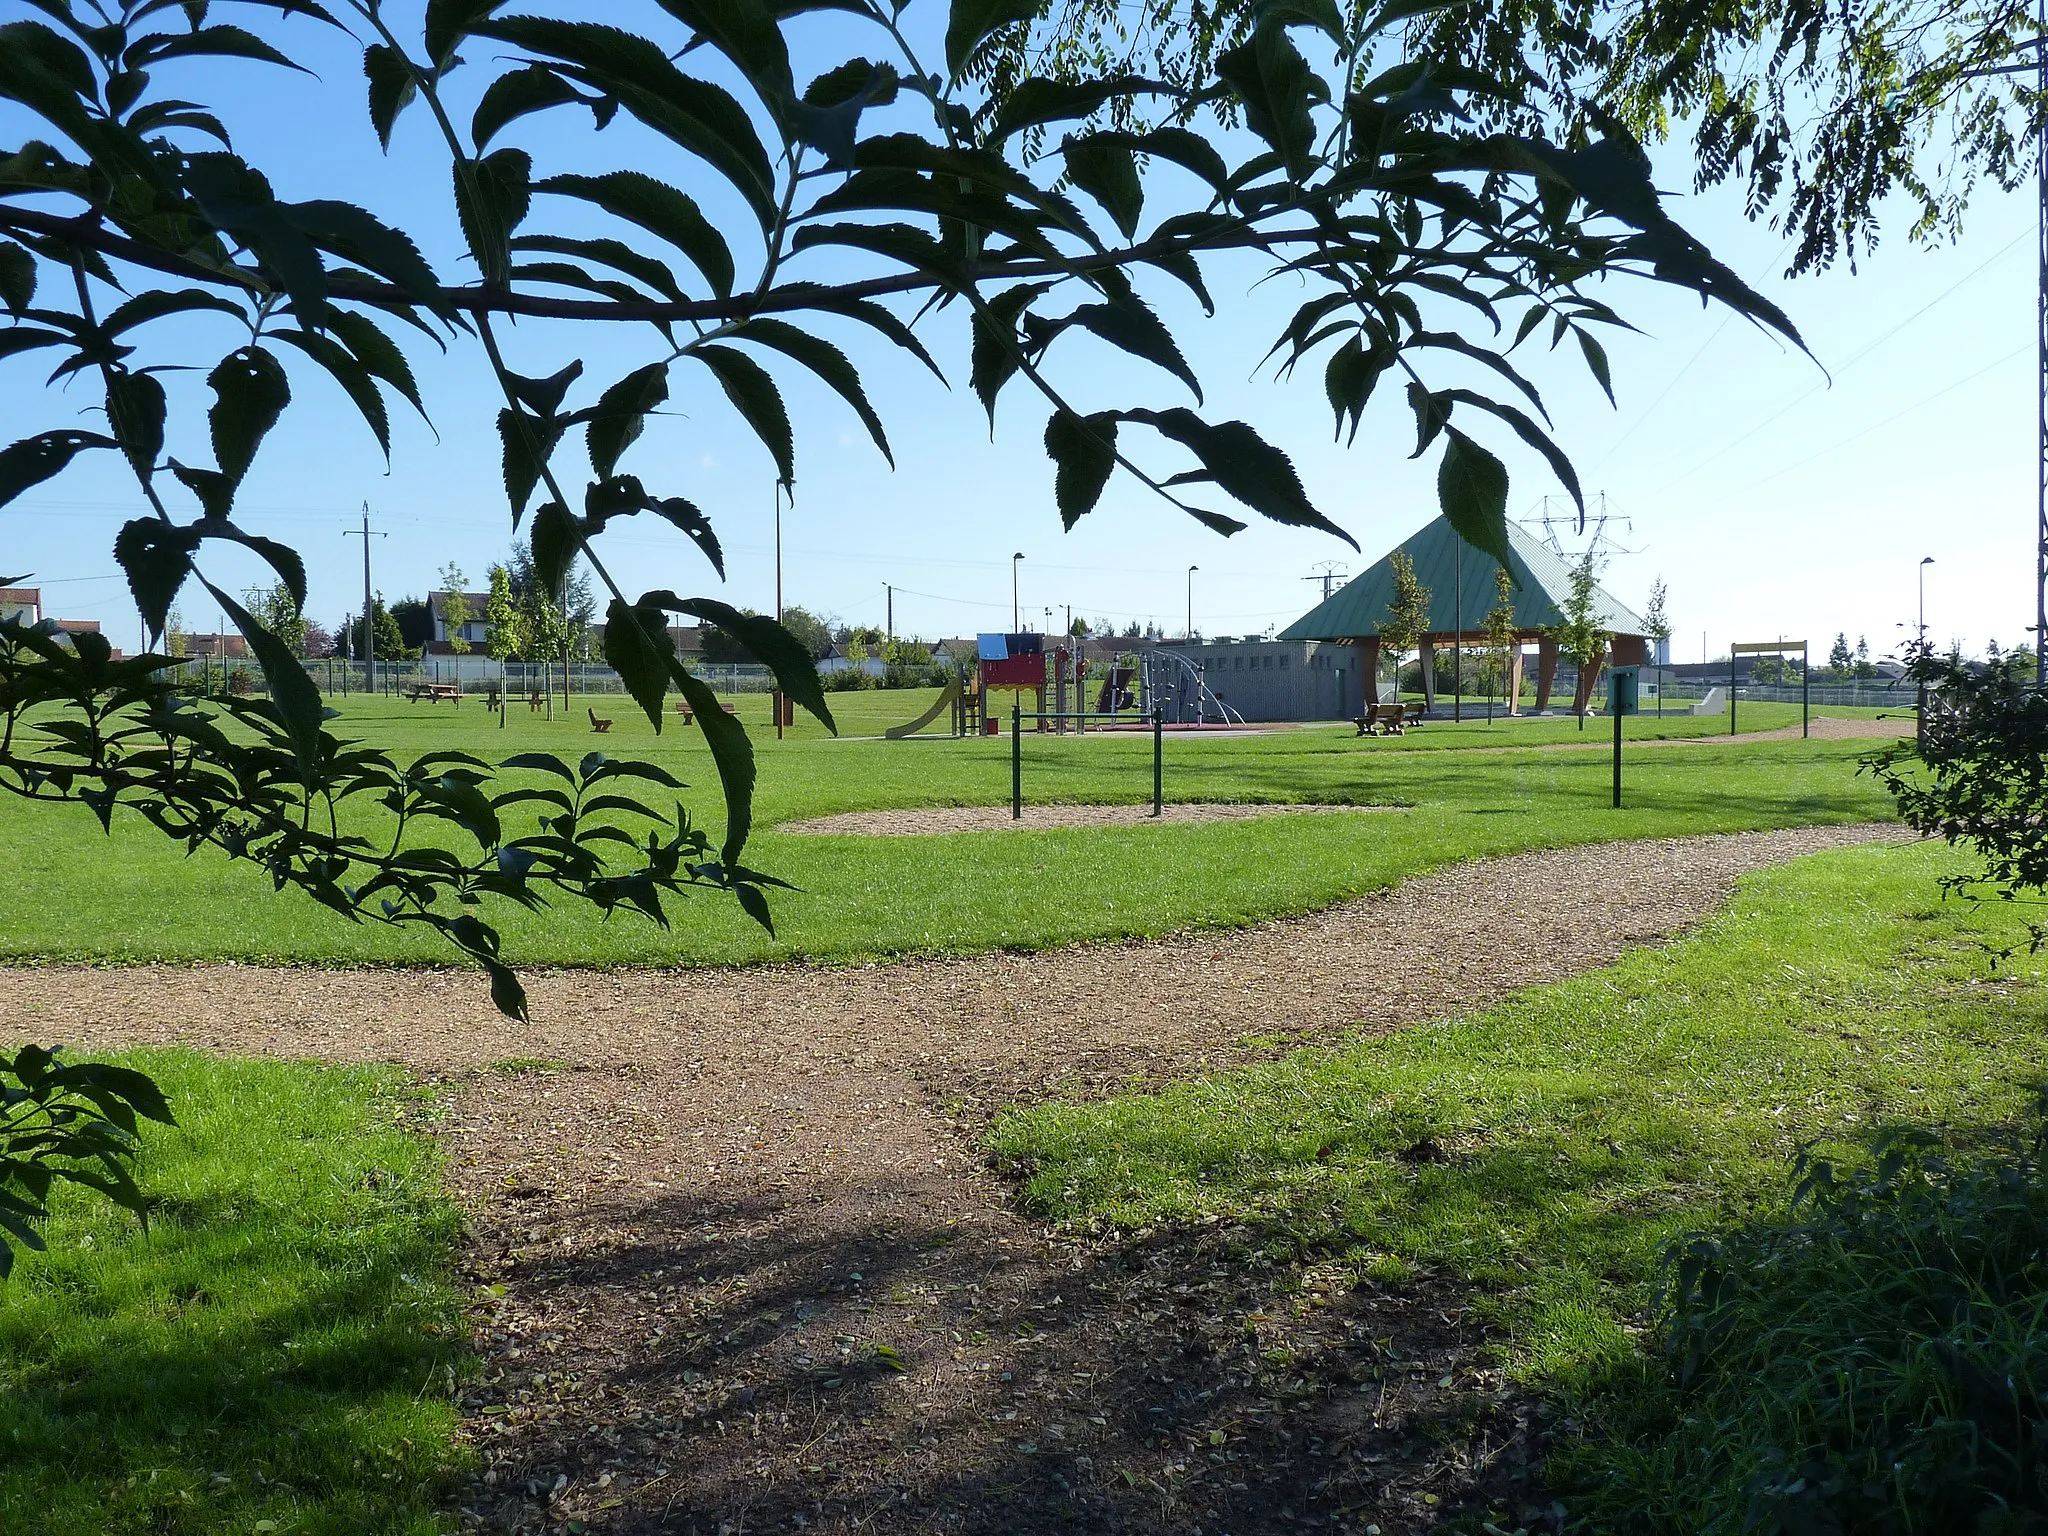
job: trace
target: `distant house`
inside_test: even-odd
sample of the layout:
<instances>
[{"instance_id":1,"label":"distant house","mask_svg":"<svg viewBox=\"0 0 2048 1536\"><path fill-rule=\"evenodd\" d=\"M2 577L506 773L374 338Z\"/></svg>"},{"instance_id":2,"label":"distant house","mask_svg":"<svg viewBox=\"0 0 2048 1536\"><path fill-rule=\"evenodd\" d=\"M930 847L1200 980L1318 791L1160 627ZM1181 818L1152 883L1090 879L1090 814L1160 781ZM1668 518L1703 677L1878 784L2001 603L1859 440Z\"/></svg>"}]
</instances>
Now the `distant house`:
<instances>
[{"instance_id":1,"label":"distant house","mask_svg":"<svg viewBox=\"0 0 2048 1536\"><path fill-rule=\"evenodd\" d=\"M473 653L487 649L490 628L485 617L491 595L487 592L463 592L467 615L459 628L459 636ZM458 636L447 623L446 606L453 593L444 590L429 592L427 600L433 627L432 637L424 645L425 654L433 655L455 654L451 641Z\"/></svg>"},{"instance_id":2,"label":"distant house","mask_svg":"<svg viewBox=\"0 0 2048 1536\"><path fill-rule=\"evenodd\" d=\"M678 655L686 659L698 658L702 653L703 627L699 625L687 626L672 624L667 627L670 640ZM594 659L602 659L606 626L601 623L592 625L590 633L591 650Z\"/></svg>"},{"instance_id":3,"label":"distant house","mask_svg":"<svg viewBox=\"0 0 2048 1536\"><path fill-rule=\"evenodd\" d=\"M250 654L246 640L238 633L185 633L185 656L190 659L202 658L243 660L248 658Z\"/></svg>"},{"instance_id":4,"label":"distant house","mask_svg":"<svg viewBox=\"0 0 2048 1536\"><path fill-rule=\"evenodd\" d=\"M25 587L0 587L0 620L16 620L28 625L40 623L43 616L40 589Z\"/></svg>"}]
</instances>

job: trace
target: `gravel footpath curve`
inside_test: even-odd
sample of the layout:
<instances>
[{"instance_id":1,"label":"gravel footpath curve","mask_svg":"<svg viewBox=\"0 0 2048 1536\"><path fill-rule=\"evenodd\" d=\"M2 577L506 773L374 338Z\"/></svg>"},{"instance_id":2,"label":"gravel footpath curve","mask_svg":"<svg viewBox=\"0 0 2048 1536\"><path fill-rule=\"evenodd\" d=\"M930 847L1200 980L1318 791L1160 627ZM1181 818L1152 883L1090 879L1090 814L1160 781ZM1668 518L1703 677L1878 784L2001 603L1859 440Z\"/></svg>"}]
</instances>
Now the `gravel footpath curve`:
<instances>
[{"instance_id":1,"label":"gravel footpath curve","mask_svg":"<svg viewBox=\"0 0 2048 1536\"><path fill-rule=\"evenodd\" d=\"M438 1128L473 1216L472 1277L504 1294L480 1293L479 1336L490 1365L467 1403L490 1471L469 1506L488 1530L691 1531L1257 1531L1310 1521L1420 1531L1463 1496L1514 1502L1533 1452L1533 1413L1484 1368L1481 1337L1450 1294L1343 1291L1276 1302L1273 1273L1222 1257L1231 1234L1087 1245L1030 1228L971 1140L999 1104L1228 1065L1285 1039L1392 1028L1470 1009L1610 961L1622 946L1668 939L1715 910L1740 874L1808 852L1903 834L1898 827L1855 826L1576 847L1464 864L1307 917L1162 941L851 968L529 973L534 1023L500 1019L473 973L210 968L0 968L0 1036L87 1046L176 1042L256 1054L400 1061L453 1087L453 1117Z\"/></svg>"}]
</instances>

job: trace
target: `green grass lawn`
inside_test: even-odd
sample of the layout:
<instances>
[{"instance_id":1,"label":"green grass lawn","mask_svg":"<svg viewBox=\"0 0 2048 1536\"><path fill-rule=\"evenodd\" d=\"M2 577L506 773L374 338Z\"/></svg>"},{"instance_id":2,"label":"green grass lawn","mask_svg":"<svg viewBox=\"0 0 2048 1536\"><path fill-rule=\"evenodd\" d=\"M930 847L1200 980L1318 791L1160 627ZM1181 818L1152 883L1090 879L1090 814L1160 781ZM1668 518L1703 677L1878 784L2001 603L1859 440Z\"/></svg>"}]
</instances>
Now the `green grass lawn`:
<instances>
[{"instance_id":1,"label":"green grass lawn","mask_svg":"<svg viewBox=\"0 0 2048 1536\"><path fill-rule=\"evenodd\" d=\"M1598 738L1605 721L1545 720L1430 726L1403 739L1358 739L1342 726L1250 736L1168 736L1164 782L1170 800L1398 804L1398 814L888 839L781 835L774 822L849 810L1006 802L1010 783L1008 740L835 740L807 721L780 743L754 719L761 772L749 862L802 888L775 896L776 936L760 931L728 900L710 895L672 904L673 930L562 908L529 915L499 904L507 957L517 964L683 964L956 952L1155 934L1194 924L1236 924L1311 909L1458 859L1591 841L1869 819L1888 815L1888 801L1855 767L1868 742L1780 741L1642 750L1627 765L1627 809L1609 808L1609 761L1603 752L1454 752L1453 746L1525 746ZM450 954L430 939L373 926L352 927L295 892L275 893L261 873L208 851L190 858L135 819L117 820L111 844L84 808L40 808L10 800L0 812L0 865L9 875L0 904L0 958L445 964ZM650 756L692 783L684 802L715 832L722 821L714 774L697 734L673 725L659 738L624 707L602 743L584 725L515 712L503 730L480 707L349 701L346 726L403 757L457 747L494 759L529 750ZM1027 739L1024 792L1034 802L1140 802L1151 795L1149 734ZM913 712L923 694L841 693L847 730ZM1701 720L1644 716L1626 722L1632 737L1701 730ZM1744 720L1760 730L1797 720L1796 707L1758 705Z\"/></svg>"},{"instance_id":2,"label":"green grass lawn","mask_svg":"<svg viewBox=\"0 0 2048 1536\"><path fill-rule=\"evenodd\" d=\"M217 1060L186 1051L148 1051L120 1058L158 1078L181 1124L147 1128L139 1182L162 1201L147 1232L94 1196L69 1191L47 1231L49 1254L22 1253L12 1278L0 1283L0 1532L61 1536L278 1531L313 1536L442 1532L448 1494L468 1467L455 1442L451 1390L468 1356L451 1266L460 1215L437 1187L439 1159L429 1142L400 1125L408 1088L396 1070Z\"/></svg>"},{"instance_id":3,"label":"green grass lawn","mask_svg":"<svg viewBox=\"0 0 2048 1536\"><path fill-rule=\"evenodd\" d=\"M1662 1250L1678 1234L1721 1224L1784 1198L1788 1158L1807 1141L1849 1156L1884 1126L1939 1126L1963 1133L2006 1122L2032 1102L2048 1069L2048 1000L2038 956L1993 973L1982 942L2025 940L2012 908L1941 901L1934 880L1959 862L1945 847L1839 850L1748 877L1728 910L1691 938L1474 1015L1096 1104L1050 1103L1007 1114L991 1132L991 1148L1021 1176L1028 1204L1061 1224L1133 1227L1221 1216L1250 1222L1283 1247L1345 1254L1361 1273L1397 1283L1421 1268L1477 1287L1521 1376L1597 1412L1604 1394L1644 1382L1638 1341Z\"/></svg>"}]
</instances>

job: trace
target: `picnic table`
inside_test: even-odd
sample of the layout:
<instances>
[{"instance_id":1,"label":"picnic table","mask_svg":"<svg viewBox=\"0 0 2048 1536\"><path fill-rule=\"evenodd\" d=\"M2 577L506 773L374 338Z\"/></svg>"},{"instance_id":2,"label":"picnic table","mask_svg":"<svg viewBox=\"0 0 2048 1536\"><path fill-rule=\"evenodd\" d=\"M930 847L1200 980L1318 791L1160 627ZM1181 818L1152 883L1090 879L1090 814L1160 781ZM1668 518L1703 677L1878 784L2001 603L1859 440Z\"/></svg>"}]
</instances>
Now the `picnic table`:
<instances>
[{"instance_id":1,"label":"picnic table","mask_svg":"<svg viewBox=\"0 0 2048 1536\"><path fill-rule=\"evenodd\" d=\"M674 708L684 724L691 724L694 720L694 710L687 700L678 699ZM721 706L727 714L737 714L736 706L722 702Z\"/></svg>"},{"instance_id":2,"label":"picnic table","mask_svg":"<svg viewBox=\"0 0 2048 1536\"><path fill-rule=\"evenodd\" d=\"M438 701L445 700L459 705L463 695L459 684L417 683L406 690L403 695L409 703L421 700Z\"/></svg>"},{"instance_id":3,"label":"picnic table","mask_svg":"<svg viewBox=\"0 0 2048 1536\"><path fill-rule=\"evenodd\" d=\"M1421 706L1398 703L1369 705L1367 714L1354 719L1357 735L1402 735L1410 725L1420 726L1423 712Z\"/></svg>"}]
</instances>

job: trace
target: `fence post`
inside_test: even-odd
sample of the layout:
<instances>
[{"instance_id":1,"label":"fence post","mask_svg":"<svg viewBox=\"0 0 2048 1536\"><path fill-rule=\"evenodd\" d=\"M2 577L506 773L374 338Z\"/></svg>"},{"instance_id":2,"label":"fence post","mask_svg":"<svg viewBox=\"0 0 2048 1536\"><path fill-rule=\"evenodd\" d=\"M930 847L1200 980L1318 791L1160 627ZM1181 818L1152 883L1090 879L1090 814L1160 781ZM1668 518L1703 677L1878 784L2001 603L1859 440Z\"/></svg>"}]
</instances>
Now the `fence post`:
<instances>
[{"instance_id":1,"label":"fence post","mask_svg":"<svg viewBox=\"0 0 2048 1536\"><path fill-rule=\"evenodd\" d=\"M1158 818L1163 817L1163 712L1155 706L1152 714L1153 734L1153 817Z\"/></svg>"},{"instance_id":2,"label":"fence post","mask_svg":"<svg viewBox=\"0 0 2048 1536\"><path fill-rule=\"evenodd\" d=\"M1021 701L1013 702L1012 717L1012 738L1013 820L1021 820L1022 798L1021 769Z\"/></svg>"}]
</instances>

